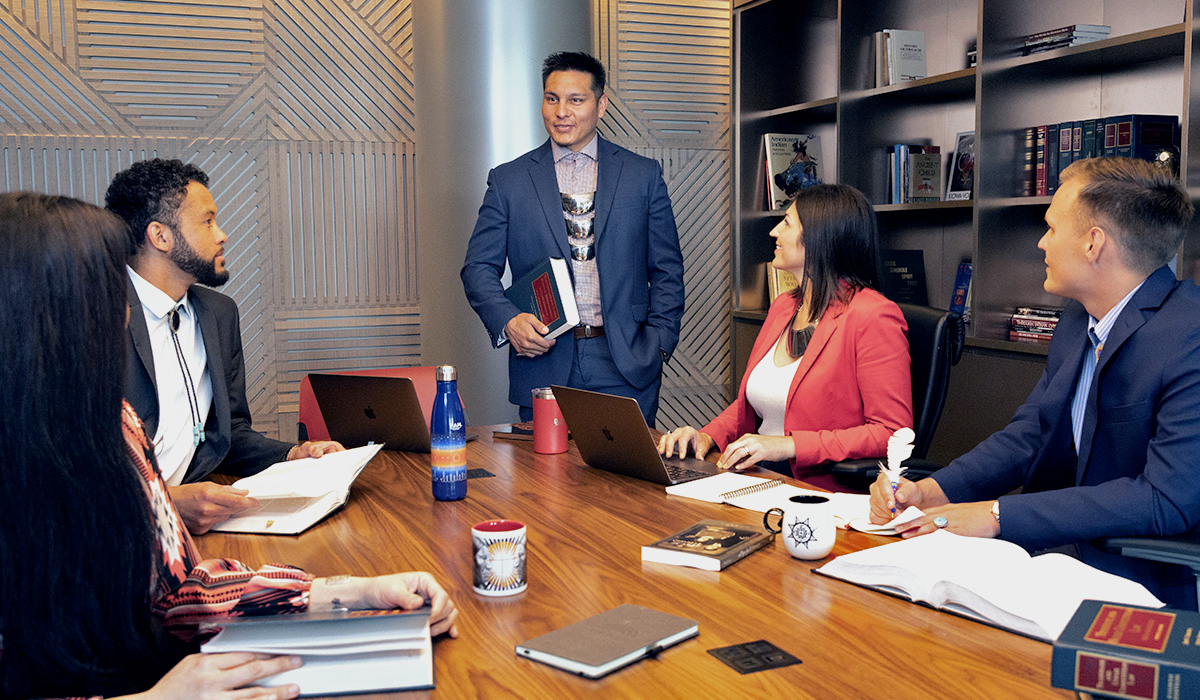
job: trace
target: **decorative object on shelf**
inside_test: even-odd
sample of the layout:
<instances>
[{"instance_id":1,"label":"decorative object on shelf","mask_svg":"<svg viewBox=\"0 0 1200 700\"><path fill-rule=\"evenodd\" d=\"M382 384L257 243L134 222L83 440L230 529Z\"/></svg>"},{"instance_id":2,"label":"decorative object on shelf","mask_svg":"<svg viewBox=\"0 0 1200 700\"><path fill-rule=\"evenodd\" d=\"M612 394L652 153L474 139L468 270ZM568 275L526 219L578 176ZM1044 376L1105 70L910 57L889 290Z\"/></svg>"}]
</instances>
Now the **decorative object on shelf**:
<instances>
[{"instance_id":1,"label":"decorative object on shelf","mask_svg":"<svg viewBox=\"0 0 1200 700\"><path fill-rule=\"evenodd\" d=\"M928 299L923 250L881 250L881 291L889 299L895 302L924 306L928 305Z\"/></svg>"},{"instance_id":2,"label":"decorative object on shelf","mask_svg":"<svg viewBox=\"0 0 1200 700\"><path fill-rule=\"evenodd\" d=\"M945 201L964 201L972 199L974 186L975 156L975 131L957 133L955 141L955 149L950 161L950 169Z\"/></svg>"},{"instance_id":3,"label":"decorative object on shelf","mask_svg":"<svg viewBox=\"0 0 1200 700\"><path fill-rule=\"evenodd\" d=\"M972 68L977 66L977 40L972 40L969 45L966 54L966 68Z\"/></svg>"},{"instance_id":4,"label":"decorative object on shelf","mask_svg":"<svg viewBox=\"0 0 1200 700\"><path fill-rule=\"evenodd\" d=\"M768 211L781 210L800 189L821 183L821 148L820 137L815 134L804 135L769 133L764 135L766 188Z\"/></svg>"}]
</instances>

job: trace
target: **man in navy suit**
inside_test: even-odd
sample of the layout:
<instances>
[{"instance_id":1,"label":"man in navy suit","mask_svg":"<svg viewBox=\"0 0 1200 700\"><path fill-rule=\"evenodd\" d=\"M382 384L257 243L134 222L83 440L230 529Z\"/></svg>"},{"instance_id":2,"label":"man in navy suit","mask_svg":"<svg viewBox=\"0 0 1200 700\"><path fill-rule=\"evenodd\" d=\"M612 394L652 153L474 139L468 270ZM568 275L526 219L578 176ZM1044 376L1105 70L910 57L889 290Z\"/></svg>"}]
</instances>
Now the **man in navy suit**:
<instances>
[{"instance_id":1,"label":"man in navy suit","mask_svg":"<svg viewBox=\"0 0 1200 700\"><path fill-rule=\"evenodd\" d=\"M1043 376L1009 425L933 476L916 483L902 481L894 499L897 508L917 504L925 513L903 535L925 534L939 527L964 535L1004 538L1033 551L1064 547L1096 567L1140 581L1168 604L1196 608L1194 580L1183 567L1155 564L1101 552L1088 542L1105 536L1165 536L1197 531L1200 520L1200 289L1190 280L1179 282L1169 266L1193 214L1190 198L1178 181L1146 161L1100 157L1074 163L1061 174L1062 182L1045 216L1049 228L1038 245L1045 253L1047 291L1071 299L1055 330ZM891 518L891 488L882 477L872 487L872 519L879 523Z\"/></svg>"},{"instance_id":2,"label":"man in navy suit","mask_svg":"<svg viewBox=\"0 0 1200 700\"><path fill-rule=\"evenodd\" d=\"M558 384L636 398L649 426L655 425L662 367L677 345L684 306L683 267L675 220L659 164L599 138L596 128L608 105L604 68L595 58L583 53L555 53L544 61L542 116L550 139L538 148L492 170L461 273L468 301L483 321L496 347L509 343L510 401L520 407L521 420L531 420L531 389ZM554 340L543 337L549 331L534 314L523 313L505 297L501 279L507 261L516 280L552 256L569 260L575 295L581 318L580 325Z\"/></svg>"},{"instance_id":3,"label":"man in navy suit","mask_svg":"<svg viewBox=\"0 0 1200 700\"><path fill-rule=\"evenodd\" d=\"M280 460L319 456L342 448L337 442L309 442L299 445L273 440L253 430L245 389L244 367L238 308L232 299L203 285L217 287L229 279L224 256L225 234L217 223L217 207L207 187L208 176L198 167L175 160L153 159L137 163L116 175L106 194L106 206L129 225L130 243L128 298L130 306L124 395L144 422L146 435L152 439L158 464L180 515L191 532L197 535L257 503L242 490L201 480L213 471L242 476L253 474Z\"/></svg>"}]
</instances>

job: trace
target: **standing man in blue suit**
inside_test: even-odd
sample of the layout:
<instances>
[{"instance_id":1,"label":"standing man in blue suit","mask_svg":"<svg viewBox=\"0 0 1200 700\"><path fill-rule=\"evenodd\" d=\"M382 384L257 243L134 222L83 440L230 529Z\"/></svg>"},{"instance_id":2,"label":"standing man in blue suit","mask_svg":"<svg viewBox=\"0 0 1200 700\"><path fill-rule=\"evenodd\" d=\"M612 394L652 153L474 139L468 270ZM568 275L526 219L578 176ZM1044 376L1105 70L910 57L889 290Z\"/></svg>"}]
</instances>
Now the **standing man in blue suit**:
<instances>
[{"instance_id":1,"label":"standing man in blue suit","mask_svg":"<svg viewBox=\"0 0 1200 700\"><path fill-rule=\"evenodd\" d=\"M180 515L191 533L199 534L258 503L243 490L202 480L213 471L240 476L251 475L281 460L312 457L344 449L337 442L308 442L298 445L269 438L253 430L245 389L245 371L237 303L213 289L228 280L223 246L228 238L217 223L217 206L207 186L209 177L198 167L175 160L153 159L139 162L116 175L106 193L106 206L129 225L128 302L130 306L126 360L125 398L139 415L154 446L156 459Z\"/></svg>"},{"instance_id":2,"label":"standing man in blue suit","mask_svg":"<svg viewBox=\"0 0 1200 700\"><path fill-rule=\"evenodd\" d=\"M1076 162L1067 169L1045 217L1049 229L1038 244L1045 254L1047 292L1071 299L1056 327L1042 378L1008 426L926 480L900 483L894 506L918 505L927 515L913 522L903 536L925 534L941 526L960 535L1004 538L1032 551L1066 547L1090 565L1145 583L1160 599L1178 606L1196 608L1194 581L1184 567L1146 562L1101 552L1088 542L1104 536L1164 536L1200 531L1200 290L1191 280L1177 281L1168 263L1177 252L1194 209L1189 196L1177 180L1148 162L1123 158L1099 158ZM891 518L892 490L883 477L872 486L872 519L879 523Z\"/></svg>"},{"instance_id":3,"label":"standing man in blue suit","mask_svg":"<svg viewBox=\"0 0 1200 700\"><path fill-rule=\"evenodd\" d=\"M531 420L532 388L558 384L636 398L649 426L655 424L663 364L677 345L684 306L683 267L675 221L660 165L598 137L597 124L607 108L604 67L594 58L584 53L555 53L544 61L542 116L550 139L538 148L492 170L461 273L468 301L483 321L496 347L509 343L510 401L520 407L521 420ZM505 297L501 279L507 261L515 280L551 256L569 260L581 322L572 333L546 340L547 329L533 314L523 313Z\"/></svg>"}]
</instances>

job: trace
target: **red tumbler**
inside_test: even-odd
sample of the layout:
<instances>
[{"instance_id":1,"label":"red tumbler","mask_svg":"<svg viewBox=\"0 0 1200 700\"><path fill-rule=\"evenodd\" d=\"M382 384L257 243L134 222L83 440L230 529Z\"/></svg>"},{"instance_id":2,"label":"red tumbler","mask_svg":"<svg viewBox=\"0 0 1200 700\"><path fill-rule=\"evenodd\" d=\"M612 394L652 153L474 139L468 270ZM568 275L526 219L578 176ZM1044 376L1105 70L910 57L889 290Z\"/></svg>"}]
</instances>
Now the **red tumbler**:
<instances>
[{"instance_id":1,"label":"red tumbler","mask_svg":"<svg viewBox=\"0 0 1200 700\"><path fill-rule=\"evenodd\" d=\"M533 388L532 399L533 425L533 440L534 452L542 454L559 454L567 451L568 428L550 387Z\"/></svg>"}]
</instances>

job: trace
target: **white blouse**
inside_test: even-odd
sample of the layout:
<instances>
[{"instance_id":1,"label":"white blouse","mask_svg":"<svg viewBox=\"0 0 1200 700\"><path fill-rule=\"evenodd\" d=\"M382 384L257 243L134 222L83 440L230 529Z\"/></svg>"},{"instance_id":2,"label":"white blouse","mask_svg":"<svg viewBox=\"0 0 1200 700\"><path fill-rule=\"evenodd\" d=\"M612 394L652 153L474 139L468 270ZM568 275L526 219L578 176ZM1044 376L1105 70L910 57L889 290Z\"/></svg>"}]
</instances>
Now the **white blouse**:
<instances>
[{"instance_id":1,"label":"white blouse","mask_svg":"<svg viewBox=\"0 0 1200 700\"><path fill-rule=\"evenodd\" d=\"M762 421L757 434L772 436L784 436L784 419L788 394L801 358L797 358L788 364L781 367L776 366L774 360L774 346L751 371L746 384L746 399Z\"/></svg>"}]
</instances>

